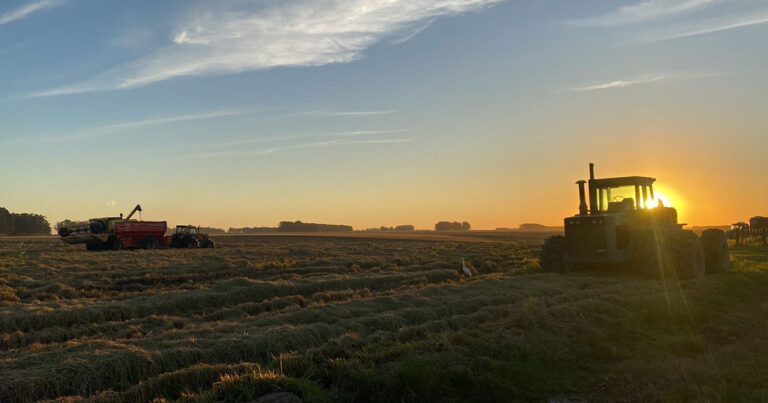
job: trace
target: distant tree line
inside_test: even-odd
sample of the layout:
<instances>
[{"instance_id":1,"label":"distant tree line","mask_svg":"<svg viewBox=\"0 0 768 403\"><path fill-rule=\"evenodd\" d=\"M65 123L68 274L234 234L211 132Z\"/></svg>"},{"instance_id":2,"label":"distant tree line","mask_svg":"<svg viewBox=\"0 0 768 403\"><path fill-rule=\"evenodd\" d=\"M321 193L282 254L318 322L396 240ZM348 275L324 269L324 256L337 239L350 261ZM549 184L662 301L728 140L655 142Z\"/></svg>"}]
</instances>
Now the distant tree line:
<instances>
[{"instance_id":1,"label":"distant tree line","mask_svg":"<svg viewBox=\"0 0 768 403\"><path fill-rule=\"evenodd\" d=\"M51 232L51 227L47 220L44 216L36 214L20 213L10 213L7 209L0 207L0 234L5 235L49 235Z\"/></svg>"},{"instance_id":2,"label":"distant tree line","mask_svg":"<svg viewBox=\"0 0 768 403\"><path fill-rule=\"evenodd\" d=\"M369 228L365 230L367 231L376 232L380 231L385 232L389 231L400 232L413 232L416 228L412 225L399 225L394 227L389 226L391 227L382 226L378 228Z\"/></svg>"},{"instance_id":3,"label":"distant tree line","mask_svg":"<svg viewBox=\"0 0 768 403\"><path fill-rule=\"evenodd\" d=\"M227 233L232 234L245 234L264 233L277 232L277 227L246 227L238 228L230 227L227 231Z\"/></svg>"},{"instance_id":4,"label":"distant tree line","mask_svg":"<svg viewBox=\"0 0 768 403\"><path fill-rule=\"evenodd\" d=\"M463 221L465 222L455 222L441 221L435 224L435 231L465 231L470 230L471 226L469 222Z\"/></svg>"},{"instance_id":5,"label":"distant tree line","mask_svg":"<svg viewBox=\"0 0 768 403\"><path fill-rule=\"evenodd\" d=\"M224 234L225 230L220 228L210 227L202 227L201 225L200 230L201 233L210 234Z\"/></svg>"},{"instance_id":6,"label":"distant tree line","mask_svg":"<svg viewBox=\"0 0 768 403\"><path fill-rule=\"evenodd\" d=\"M291 222L287 221L283 221L279 223L277 231L280 232L352 232L354 227L346 225L336 225L312 223L304 223L300 221Z\"/></svg>"}]
</instances>

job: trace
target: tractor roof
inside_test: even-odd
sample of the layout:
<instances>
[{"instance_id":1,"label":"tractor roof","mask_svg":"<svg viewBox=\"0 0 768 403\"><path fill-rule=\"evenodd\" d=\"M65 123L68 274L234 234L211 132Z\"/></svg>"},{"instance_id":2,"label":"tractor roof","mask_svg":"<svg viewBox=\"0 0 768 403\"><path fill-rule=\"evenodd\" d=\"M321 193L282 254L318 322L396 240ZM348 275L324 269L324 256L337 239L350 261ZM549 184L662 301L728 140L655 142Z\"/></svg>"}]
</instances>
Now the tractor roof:
<instances>
[{"instance_id":1,"label":"tractor roof","mask_svg":"<svg viewBox=\"0 0 768 403\"><path fill-rule=\"evenodd\" d=\"M612 188L624 186L650 186L655 182L655 178L648 177L634 176L630 176L626 177L604 178L599 179L595 179L591 180L594 186L601 188Z\"/></svg>"}]
</instances>

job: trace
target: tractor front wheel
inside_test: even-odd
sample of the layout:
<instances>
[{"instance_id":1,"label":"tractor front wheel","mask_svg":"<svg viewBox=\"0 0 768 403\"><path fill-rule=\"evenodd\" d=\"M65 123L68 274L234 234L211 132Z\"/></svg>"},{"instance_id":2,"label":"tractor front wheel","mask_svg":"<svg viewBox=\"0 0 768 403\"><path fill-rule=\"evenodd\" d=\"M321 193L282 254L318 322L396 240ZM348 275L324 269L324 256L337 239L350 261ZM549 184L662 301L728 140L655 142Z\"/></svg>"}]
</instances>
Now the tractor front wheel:
<instances>
[{"instance_id":1,"label":"tractor front wheel","mask_svg":"<svg viewBox=\"0 0 768 403\"><path fill-rule=\"evenodd\" d=\"M91 241L90 240L87 244L86 242L86 250L89 251L95 251L100 250L102 249L102 245L99 243Z\"/></svg>"},{"instance_id":2,"label":"tractor front wheel","mask_svg":"<svg viewBox=\"0 0 768 403\"><path fill-rule=\"evenodd\" d=\"M215 246L215 245L214 241L211 240L207 238L200 242L200 247L205 248L214 248Z\"/></svg>"},{"instance_id":3,"label":"tractor front wheel","mask_svg":"<svg viewBox=\"0 0 768 403\"><path fill-rule=\"evenodd\" d=\"M676 278L682 280L696 278L704 273L704 251L701 242L694 232L688 231L657 229L659 230L641 230L633 233L630 247L631 251L631 265L634 272L644 277L651 278Z\"/></svg>"},{"instance_id":4,"label":"tractor front wheel","mask_svg":"<svg viewBox=\"0 0 768 403\"><path fill-rule=\"evenodd\" d=\"M565 236L551 236L545 240L540 253L540 265L543 271L548 272L565 272L570 271L571 265L566 260L567 242Z\"/></svg>"},{"instance_id":5,"label":"tractor front wheel","mask_svg":"<svg viewBox=\"0 0 768 403\"><path fill-rule=\"evenodd\" d=\"M671 236L667 245L669 257L678 279L685 280L699 277L705 275L705 255L701 240L696 234L688 230L684 230Z\"/></svg>"},{"instance_id":6,"label":"tractor front wheel","mask_svg":"<svg viewBox=\"0 0 768 403\"><path fill-rule=\"evenodd\" d=\"M123 245L122 241L118 238L114 236L110 236L107 240L106 244L109 249L116 251L123 249Z\"/></svg>"}]
</instances>

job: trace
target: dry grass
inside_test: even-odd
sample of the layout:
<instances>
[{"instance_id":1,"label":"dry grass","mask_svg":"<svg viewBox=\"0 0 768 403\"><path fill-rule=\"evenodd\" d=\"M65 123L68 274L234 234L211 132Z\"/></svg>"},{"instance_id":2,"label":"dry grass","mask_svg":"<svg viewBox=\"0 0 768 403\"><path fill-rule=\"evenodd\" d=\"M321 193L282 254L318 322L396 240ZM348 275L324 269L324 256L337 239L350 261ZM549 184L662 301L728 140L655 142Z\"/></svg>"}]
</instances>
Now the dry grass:
<instances>
[{"instance_id":1,"label":"dry grass","mask_svg":"<svg viewBox=\"0 0 768 403\"><path fill-rule=\"evenodd\" d=\"M270 391L292 391L308 401L355 400L359 401L544 400L563 396L598 400L760 400L768 397L762 378L768 373L767 304L763 299L768 287L768 249L744 246L734 251L736 272L684 284L649 281L603 273L539 274L535 256L544 234L467 234L460 235L332 236L224 236L216 238L218 249L135 251L93 253L66 246L52 238L19 239L0 238L0 402L63 398L70 400L150 401L156 398L189 401L247 401ZM463 258L479 273L468 280L459 272Z\"/></svg>"}]
</instances>

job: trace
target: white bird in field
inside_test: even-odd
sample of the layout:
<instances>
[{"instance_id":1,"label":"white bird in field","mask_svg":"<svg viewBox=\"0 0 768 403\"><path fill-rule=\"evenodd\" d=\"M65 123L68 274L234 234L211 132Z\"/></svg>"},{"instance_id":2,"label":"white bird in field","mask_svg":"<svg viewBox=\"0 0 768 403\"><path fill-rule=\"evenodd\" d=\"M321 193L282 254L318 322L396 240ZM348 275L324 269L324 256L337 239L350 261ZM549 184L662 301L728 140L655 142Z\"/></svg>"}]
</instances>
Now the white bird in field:
<instances>
[{"instance_id":1,"label":"white bird in field","mask_svg":"<svg viewBox=\"0 0 768 403\"><path fill-rule=\"evenodd\" d=\"M466 266L464 259L462 259L462 270L464 274L468 277L471 277L472 275L470 268Z\"/></svg>"}]
</instances>

